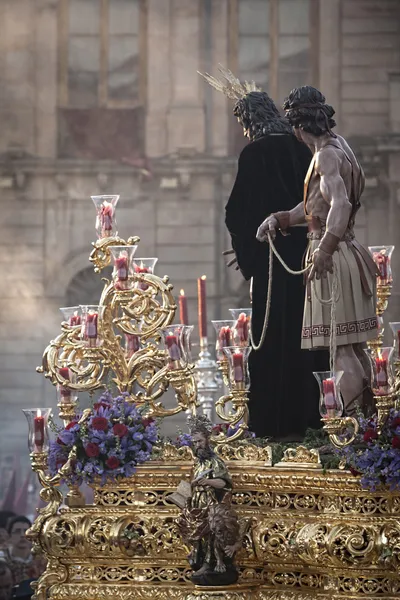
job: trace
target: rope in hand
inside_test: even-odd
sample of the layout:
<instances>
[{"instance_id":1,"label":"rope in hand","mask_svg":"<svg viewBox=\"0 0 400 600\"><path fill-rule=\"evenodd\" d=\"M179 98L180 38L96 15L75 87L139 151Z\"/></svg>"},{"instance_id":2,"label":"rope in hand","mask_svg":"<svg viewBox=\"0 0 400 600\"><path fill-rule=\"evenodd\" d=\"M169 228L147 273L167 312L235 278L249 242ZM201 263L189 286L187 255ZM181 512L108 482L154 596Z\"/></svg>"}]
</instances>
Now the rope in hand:
<instances>
[{"instance_id":1,"label":"rope in hand","mask_svg":"<svg viewBox=\"0 0 400 600\"><path fill-rule=\"evenodd\" d=\"M302 270L296 271L292 270L284 261L278 252L273 242L270 232L268 232L268 242L272 251L269 254L269 277L267 294L266 309L264 319L263 327L259 343L255 345L252 330L252 325L250 332L250 340L253 351L258 351L263 346L268 328L272 296L273 262L274 253L281 264L288 273L294 275L302 275L312 268L312 262ZM318 301L323 305L331 305L331 313L330 342L329 346L330 354L330 369L333 373L336 359L336 351L337 347L336 338L336 303L338 302L340 294L339 283L336 265L334 264L334 268L332 286L332 296L327 300L320 298L317 292L315 281L313 281L315 294Z\"/></svg>"}]
</instances>

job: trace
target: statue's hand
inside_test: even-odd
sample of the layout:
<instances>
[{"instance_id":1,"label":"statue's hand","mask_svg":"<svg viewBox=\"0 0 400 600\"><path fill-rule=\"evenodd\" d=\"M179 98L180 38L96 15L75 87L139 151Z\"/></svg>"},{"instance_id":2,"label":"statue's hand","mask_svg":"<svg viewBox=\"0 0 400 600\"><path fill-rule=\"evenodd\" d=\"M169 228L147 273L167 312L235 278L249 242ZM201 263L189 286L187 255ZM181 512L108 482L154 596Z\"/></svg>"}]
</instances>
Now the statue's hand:
<instances>
[{"instance_id":1,"label":"statue's hand","mask_svg":"<svg viewBox=\"0 0 400 600\"><path fill-rule=\"evenodd\" d=\"M256 237L258 241L263 242L268 242L268 232L271 236L272 240L274 240L276 236L276 231L279 227L279 223L277 219L274 215L271 215L264 220L259 227L257 231Z\"/></svg>"},{"instance_id":2,"label":"statue's hand","mask_svg":"<svg viewBox=\"0 0 400 600\"><path fill-rule=\"evenodd\" d=\"M210 481L212 480L202 477L204 478L201 478L192 482L192 485L205 486L210 486Z\"/></svg>"},{"instance_id":3,"label":"statue's hand","mask_svg":"<svg viewBox=\"0 0 400 600\"><path fill-rule=\"evenodd\" d=\"M236 257L235 252L233 249L229 249L231 250L226 250L221 254L224 256L228 256L233 255L233 259L232 257L226 264L227 268L228 267L234 266L235 270L239 270L239 268Z\"/></svg>"},{"instance_id":4,"label":"statue's hand","mask_svg":"<svg viewBox=\"0 0 400 600\"><path fill-rule=\"evenodd\" d=\"M236 543L235 545L227 546L225 548L225 554L231 559L237 550L237 548Z\"/></svg>"},{"instance_id":5,"label":"statue's hand","mask_svg":"<svg viewBox=\"0 0 400 600\"><path fill-rule=\"evenodd\" d=\"M332 255L327 253L319 248L317 248L314 252L312 256L312 266L307 280L312 281L315 276L317 280L327 277L327 272L333 273L333 260Z\"/></svg>"}]
</instances>

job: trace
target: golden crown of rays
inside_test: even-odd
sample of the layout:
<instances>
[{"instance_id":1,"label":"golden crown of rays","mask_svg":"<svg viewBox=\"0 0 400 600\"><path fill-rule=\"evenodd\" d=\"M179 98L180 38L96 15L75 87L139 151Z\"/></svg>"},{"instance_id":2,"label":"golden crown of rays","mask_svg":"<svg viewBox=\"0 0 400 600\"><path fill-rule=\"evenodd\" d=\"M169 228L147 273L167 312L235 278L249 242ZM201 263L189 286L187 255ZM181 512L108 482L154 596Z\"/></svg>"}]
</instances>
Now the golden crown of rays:
<instances>
[{"instance_id":1,"label":"golden crown of rays","mask_svg":"<svg viewBox=\"0 0 400 600\"><path fill-rule=\"evenodd\" d=\"M258 91L263 91L257 87L254 81L250 82L246 81L242 82L233 74L231 70L225 68L219 63L218 68L224 79L222 80L216 78L207 73L198 72L212 87L221 92L229 98L236 101L239 100L251 92Z\"/></svg>"}]
</instances>

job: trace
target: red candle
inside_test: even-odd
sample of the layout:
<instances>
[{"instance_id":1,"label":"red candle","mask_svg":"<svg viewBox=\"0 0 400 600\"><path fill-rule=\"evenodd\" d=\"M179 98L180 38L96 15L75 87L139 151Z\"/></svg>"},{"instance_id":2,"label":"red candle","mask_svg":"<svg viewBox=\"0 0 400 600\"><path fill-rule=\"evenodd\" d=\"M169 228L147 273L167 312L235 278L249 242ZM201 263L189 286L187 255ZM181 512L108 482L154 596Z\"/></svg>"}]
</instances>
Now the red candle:
<instances>
[{"instance_id":1,"label":"red candle","mask_svg":"<svg viewBox=\"0 0 400 600\"><path fill-rule=\"evenodd\" d=\"M248 344L249 336L249 318L244 314L246 313L241 313L238 318L235 326L238 338L241 344Z\"/></svg>"},{"instance_id":2,"label":"red candle","mask_svg":"<svg viewBox=\"0 0 400 600\"><path fill-rule=\"evenodd\" d=\"M59 385L59 389L60 395L64 398L69 398L71 395L71 390L67 387L63 385ZM70 373L69 368L65 367L63 367L59 369L59 375L63 378L67 380L71 379L70 378Z\"/></svg>"},{"instance_id":3,"label":"red candle","mask_svg":"<svg viewBox=\"0 0 400 600\"><path fill-rule=\"evenodd\" d=\"M85 338L89 340L90 346L94 346L97 338L98 332L97 328L98 320L98 313L93 312L86 315L85 330Z\"/></svg>"},{"instance_id":4,"label":"red candle","mask_svg":"<svg viewBox=\"0 0 400 600\"><path fill-rule=\"evenodd\" d=\"M152 269L151 268L137 265L135 265L135 273L142 274L152 273ZM143 282L139 282L138 284L138 288L144 291L146 291L147 290L149 286L145 283Z\"/></svg>"},{"instance_id":5,"label":"red candle","mask_svg":"<svg viewBox=\"0 0 400 600\"><path fill-rule=\"evenodd\" d=\"M238 353L234 353L232 359L233 359L234 381L237 383L242 383L244 380L244 367L243 354L239 352Z\"/></svg>"},{"instance_id":6,"label":"red candle","mask_svg":"<svg viewBox=\"0 0 400 600\"><path fill-rule=\"evenodd\" d=\"M166 344L169 355L171 361L177 361L181 359L181 354L180 349L178 343L178 337L172 334L170 334L166 336Z\"/></svg>"},{"instance_id":7,"label":"red candle","mask_svg":"<svg viewBox=\"0 0 400 600\"><path fill-rule=\"evenodd\" d=\"M181 291L180 289L179 304L180 323L184 325L188 325L188 311L187 298L183 289Z\"/></svg>"},{"instance_id":8,"label":"red candle","mask_svg":"<svg viewBox=\"0 0 400 600\"><path fill-rule=\"evenodd\" d=\"M44 431L45 421L43 416L42 418L40 411L39 411L37 416L34 419L34 438L35 450L38 452L42 452L44 443Z\"/></svg>"},{"instance_id":9,"label":"red candle","mask_svg":"<svg viewBox=\"0 0 400 600\"><path fill-rule=\"evenodd\" d=\"M129 358L140 349L140 339L138 335L134 334L125 334L126 342L126 348L127 354Z\"/></svg>"},{"instance_id":10,"label":"red candle","mask_svg":"<svg viewBox=\"0 0 400 600\"><path fill-rule=\"evenodd\" d=\"M112 230L113 224L113 207L111 203L104 201L100 213L102 231L108 233Z\"/></svg>"},{"instance_id":11,"label":"red candle","mask_svg":"<svg viewBox=\"0 0 400 600\"><path fill-rule=\"evenodd\" d=\"M200 339L207 338L207 318L206 295L206 276L204 275L198 279L198 309L199 329Z\"/></svg>"},{"instance_id":12,"label":"red candle","mask_svg":"<svg viewBox=\"0 0 400 600\"><path fill-rule=\"evenodd\" d=\"M376 380L378 391L382 394L386 394L388 390L388 379L387 364L387 360L379 357L375 359L376 369Z\"/></svg>"},{"instance_id":13,"label":"red candle","mask_svg":"<svg viewBox=\"0 0 400 600\"><path fill-rule=\"evenodd\" d=\"M389 282L389 275L388 271L389 265L389 257L381 252L376 252L372 254L379 271L378 284L385 285Z\"/></svg>"},{"instance_id":14,"label":"red candle","mask_svg":"<svg viewBox=\"0 0 400 600\"><path fill-rule=\"evenodd\" d=\"M115 259L115 267L117 271L117 277L119 281L127 281L128 279L128 258L125 254L121 254L118 258Z\"/></svg>"},{"instance_id":15,"label":"red candle","mask_svg":"<svg viewBox=\"0 0 400 600\"><path fill-rule=\"evenodd\" d=\"M220 349L231 346L232 344L231 335L231 331L230 327L221 327L219 334L219 345Z\"/></svg>"},{"instance_id":16,"label":"red candle","mask_svg":"<svg viewBox=\"0 0 400 600\"><path fill-rule=\"evenodd\" d=\"M69 320L69 325L72 326L76 326L81 325L81 316L76 312L71 316Z\"/></svg>"},{"instance_id":17,"label":"red candle","mask_svg":"<svg viewBox=\"0 0 400 600\"><path fill-rule=\"evenodd\" d=\"M323 381L323 387L324 401L325 407L329 417L332 410L333 412L336 408L335 385L334 379L330 378Z\"/></svg>"}]
</instances>

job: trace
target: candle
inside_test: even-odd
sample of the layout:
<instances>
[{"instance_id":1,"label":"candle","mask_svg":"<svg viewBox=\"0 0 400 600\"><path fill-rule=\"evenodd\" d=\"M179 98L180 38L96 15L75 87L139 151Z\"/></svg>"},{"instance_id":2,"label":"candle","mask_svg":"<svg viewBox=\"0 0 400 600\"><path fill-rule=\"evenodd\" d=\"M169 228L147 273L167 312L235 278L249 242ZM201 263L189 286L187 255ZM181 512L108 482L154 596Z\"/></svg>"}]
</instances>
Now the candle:
<instances>
[{"instance_id":1,"label":"candle","mask_svg":"<svg viewBox=\"0 0 400 600\"><path fill-rule=\"evenodd\" d=\"M234 380L237 383L243 383L244 381L244 367L243 354L239 352L233 354L232 357L233 362Z\"/></svg>"},{"instance_id":2,"label":"candle","mask_svg":"<svg viewBox=\"0 0 400 600\"><path fill-rule=\"evenodd\" d=\"M100 214L102 233L103 237L109 237L113 226L113 214L114 210L112 204L106 201L104 201L101 209Z\"/></svg>"},{"instance_id":3,"label":"candle","mask_svg":"<svg viewBox=\"0 0 400 600\"><path fill-rule=\"evenodd\" d=\"M232 344L231 335L231 331L230 327L226 326L228 327L221 327L219 334L218 341L219 339L219 347L220 349L231 346Z\"/></svg>"},{"instance_id":4,"label":"candle","mask_svg":"<svg viewBox=\"0 0 400 600\"><path fill-rule=\"evenodd\" d=\"M59 385L59 392L62 398L62 400L65 398L69 399L71 395L71 390L67 387L63 385ZM59 375L63 378L67 380L71 379L70 378L70 373L69 368L65 367L63 367L59 369Z\"/></svg>"},{"instance_id":5,"label":"candle","mask_svg":"<svg viewBox=\"0 0 400 600\"><path fill-rule=\"evenodd\" d=\"M188 325L188 311L187 298L183 289L181 291L180 289L179 304L180 323L184 325Z\"/></svg>"},{"instance_id":6,"label":"candle","mask_svg":"<svg viewBox=\"0 0 400 600\"><path fill-rule=\"evenodd\" d=\"M76 326L81 325L81 317L76 310L73 315L70 317L69 321L69 325L72 326Z\"/></svg>"},{"instance_id":7,"label":"candle","mask_svg":"<svg viewBox=\"0 0 400 600\"><path fill-rule=\"evenodd\" d=\"M168 334L165 339L167 348L171 361L179 361L181 358L181 354L180 349L178 343L178 337L172 334Z\"/></svg>"},{"instance_id":8,"label":"candle","mask_svg":"<svg viewBox=\"0 0 400 600\"><path fill-rule=\"evenodd\" d=\"M239 339L241 345L248 345L249 337L249 318L244 314L246 313L241 313L239 316L235 325L236 332Z\"/></svg>"},{"instance_id":9,"label":"candle","mask_svg":"<svg viewBox=\"0 0 400 600\"><path fill-rule=\"evenodd\" d=\"M323 386L324 402L328 417L329 416L335 416L334 412L335 412L336 407L335 384L334 379L330 378L322 381Z\"/></svg>"},{"instance_id":10,"label":"candle","mask_svg":"<svg viewBox=\"0 0 400 600\"><path fill-rule=\"evenodd\" d=\"M204 275L198 279L198 311L199 327L200 339L207 339L207 318L206 295L206 276Z\"/></svg>"},{"instance_id":11,"label":"candle","mask_svg":"<svg viewBox=\"0 0 400 600\"><path fill-rule=\"evenodd\" d=\"M98 333L97 329L98 317L98 313L94 312L89 312L86 317L85 330L85 339L89 340L90 344L88 344L92 347L96 345L96 341Z\"/></svg>"},{"instance_id":12,"label":"candle","mask_svg":"<svg viewBox=\"0 0 400 600\"><path fill-rule=\"evenodd\" d=\"M128 279L128 257L126 253L121 253L119 257L115 259L115 266L117 273L117 277L119 281L127 281Z\"/></svg>"},{"instance_id":13,"label":"candle","mask_svg":"<svg viewBox=\"0 0 400 600\"><path fill-rule=\"evenodd\" d=\"M378 281L378 285L386 285L389 281L389 274L388 270L389 266L389 257L381 252L374 252L373 255L374 260L378 268L379 272Z\"/></svg>"},{"instance_id":14,"label":"candle","mask_svg":"<svg viewBox=\"0 0 400 600\"><path fill-rule=\"evenodd\" d=\"M35 452L42 452L44 443L44 428L45 422L44 417L41 416L41 412L39 409L36 417L34 417L34 436Z\"/></svg>"},{"instance_id":15,"label":"candle","mask_svg":"<svg viewBox=\"0 0 400 600\"><path fill-rule=\"evenodd\" d=\"M148 267L143 266L135 265L135 273L142 274L152 273L152 269ZM137 286L137 287L143 291L147 290L149 286L145 283L143 282L139 282Z\"/></svg>"},{"instance_id":16,"label":"candle","mask_svg":"<svg viewBox=\"0 0 400 600\"><path fill-rule=\"evenodd\" d=\"M388 379L387 364L387 360L382 358L377 357L375 360L376 368L376 380L378 391L378 395L380 394L384 395L384 394L388 393Z\"/></svg>"},{"instance_id":17,"label":"candle","mask_svg":"<svg viewBox=\"0 0 400 600\"><path fill-rule=\"evenodd\" d=\"M126 349L127 355L129 358L140 349L140 339L138 335L134 334L125 334L126 344Z\"/></svg>"}]
</instances>

